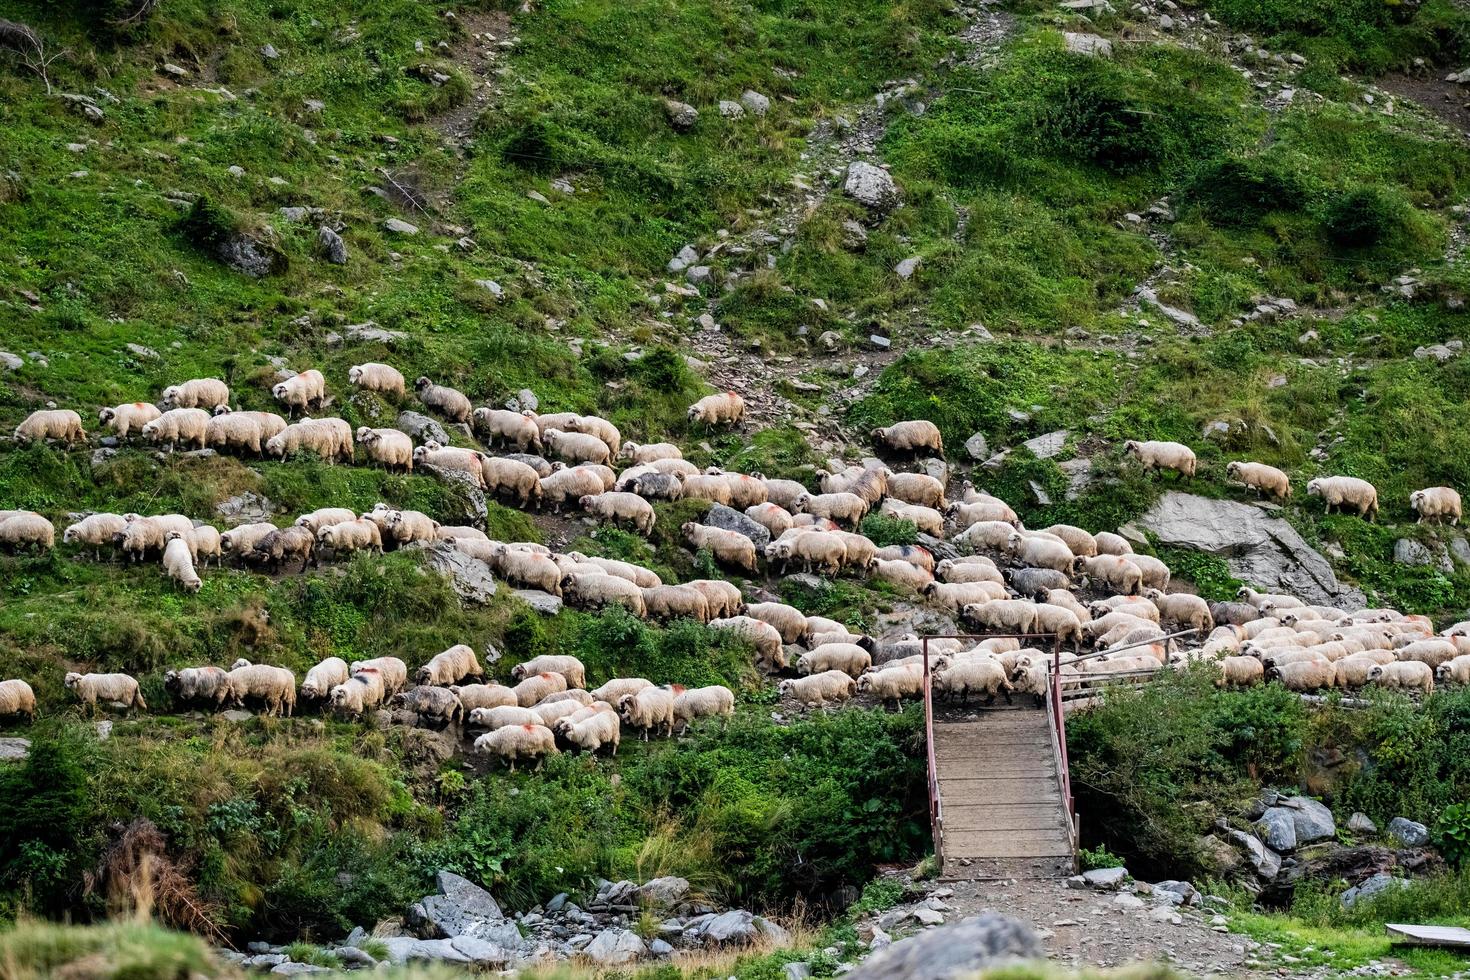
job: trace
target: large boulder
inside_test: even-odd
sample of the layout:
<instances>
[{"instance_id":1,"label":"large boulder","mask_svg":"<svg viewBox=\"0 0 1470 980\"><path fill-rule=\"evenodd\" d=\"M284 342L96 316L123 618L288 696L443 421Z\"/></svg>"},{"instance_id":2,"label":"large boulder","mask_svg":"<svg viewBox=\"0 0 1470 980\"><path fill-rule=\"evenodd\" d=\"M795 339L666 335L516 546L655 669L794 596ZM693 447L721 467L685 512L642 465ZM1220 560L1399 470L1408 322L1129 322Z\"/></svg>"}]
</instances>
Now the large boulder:
<instances>
[{"instance_id":1,"label":"large boulder","mask_svg":"<svg viewBox=\"0 0 1470 980\"><path fill-rule=\"evenodd\" d=\"M770 542L770 531L743 513L725 505L715 503L708 510L703 522L708 525L739 533L752 540L758 550L764 549Z\"/></svg>"},{"instance_id":2,"label":"large boulder","mask_svg":"<svg viewBox=\"0 0 1470 980\"><path fill-rule=\"evenodd\" d=\"M450 444L450 438L441 423L421 413L405 410L400 413L395 424L396 428L412 437L417 444L432 440L446 446Z\"/></svg>"},{"instance_id":3,"label":"large boulder","mask_svg":"<svg viewBox=\"0 0 1470 980\"><path fill-rule=\"evenodd\" d=\"M955 980L1009 961L1040 958L1043 954L1041 944L1029 925L1020 920L993 913L985 913L956 924L924 931L879 951L846 975L853 980Z\"/></svg>"},{"instance_id":4,"label":"large boulder","mask_svg":"<svg viewBox=\"0 0 1470 980\"><path fill-rule=\"evenodd\" d=\"M1428 829L1424 824L1409 820L1403 817L1394 817L1387 826L1387 833L1407 846L1414 847L1422 846L1428 843L1429 837Z\"/></svg>"},{"instance_id":5,"label":"large boulder","mask_svg":"<svg viewBox=\"0 0 1470 980\"><path fill-rule=\"evenodd\" d=\"M666 876L650 880L641 886L638 891L639 898L644 905L656 909L674 909L686 902L690 892L690 883L685 878L674 876Z\"/></svg>"},{"instance_id":6,"label":"large boulder","mask_svg":"<svg viewBox=\"0 0 1470 980\"><path fill-rule=\"evenodd\" d=\"M439 542L426 549L426 560L429 567L448 578L455 593L463 601L476 604L487 604L496 593L497 587L487 565L478 559L473 558L456 548L452 542Z\"/></svg>"},{"instance_id":7,"label":"large boulder","mask_svg":"<svg viewBox=\"0 0 1470 980\"><path fill-rule=\"evenodd\" d=\"M1339 582L1326 558L1309 546L1288 522L1258 506L1242 502L1206 498L1173 490L1164 494L1149 511L1124 529L1126 535L1140 538L1146 533L1154 535L1160 546L1195 550L1225 558L1233 576L1266 590L1293 594L1308 602L1351 608L1368 604L1362 593Z\"/></svg>"},{"instance_id":8,"label":"large boulder","mask_svg":"<svg viewBox=\"0 0 1470 980\"><path fill-rule=\"evenodd\" d=\"M877 216L881 217L891 212L900 202L901 194L891 175L885 169L857 160L849 165L844 184L844 192Z\"/></svg>"},{"instance_id":9,"label":"large boulder","mask_svg":"<svg viewBox=\"0 0 1470 980\"><path fill-rule=\"evenodd\" d=\"M1282 807L1272 807L1267 809L1255 825L1258 833L1267 846L1278 852L1288 852L1296 849L1298 842L1292 812Z\"/></svg>"},{"instance_id":10,"label":"large boulder","mask_svg":"<svg viewBox=\"0 0 1470 980\"><path fill-rule=\"evenodd\" d=\"M1336 838L1336 824L1330 809L1320 802L1309 797L1300 797L1283 797L1278 802L1278 806L1290 812L1298 845L1305 845Z\"/></svg>"},{"instance_id":11,"label":"large boulder","mask_svg":"<svg viewBox=\"0 0 1470 980\"><path fill-rule=\"evenodd\" d=\"M437 876L438 894L426 896L410 908L407 916L409 924L430 938L453 938L461 936L481 937L492 929L507 924L495 898L481 887L452 872L440 871Z\"/></svg>"},{"instance_id":12,"label":"large boulder","mask_svg":"<svg viewBox=\"0 0 1470 980\"><path fill-rule=\"evenodd\" d=\"M1370 899L1391 889L1410 886L1408 880L1385 873L1377 873L1361 883L1346 890L1339 896L1341 904L1349 909L1359 901Z\"/></svg>"},{"instance_id":13,"label":"large boulder","mask_svg":"<svg viewBox=\"0 0 1470 980\"><path fill-rule=\"evenodd\" d=\"M1281 870L1281 857L1270 849L1256 836L1237 830L1230 830L1226 836L1229 841L1244 852L1246 859L1261 879L1268 882L1274 880Z\"/></svg>"}]
</instances>

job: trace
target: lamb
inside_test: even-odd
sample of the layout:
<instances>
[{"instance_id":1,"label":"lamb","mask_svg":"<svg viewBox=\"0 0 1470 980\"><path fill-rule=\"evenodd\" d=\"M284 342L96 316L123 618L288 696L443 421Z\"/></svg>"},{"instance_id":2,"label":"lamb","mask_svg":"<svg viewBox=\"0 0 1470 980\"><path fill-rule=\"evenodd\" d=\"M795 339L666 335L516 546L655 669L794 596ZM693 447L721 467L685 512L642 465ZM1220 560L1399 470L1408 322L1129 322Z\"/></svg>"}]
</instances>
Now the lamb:
<instances>
[{"instance_id":1,"label":"lamb","mask_svg":"<svg viewBox=\"0 0 1470 980\"><path fill-rule=\"evenodd\" d=\"M416 448L413 452L413 459L415 466L431 466L441 470L462 475L473 486L479 489L484 489L484 479L480 454L472 450L455 447L444 447L432 441Z\"/></svg>"},{"instance_id":2,"label":"lamb","mask_svg":"<svg viewBox=\"0 0 1470 980\"><path fill-rule=\"evenodd\" d=\"M1143 574L1141 569L1130 560L1115 555L1100 555L1094 558L1082 557L1077 558L1071 570L1074 576L1080 576L1120 595L1136 595L1141 593Z\"/></svg>"},{"instance_id":3,"label":"lamb","mask_svg":"<svg viewBox=\"0 0 1470 980\"><path fill-rule=\"evenodd\" d=\"M1457 525L1462 517L1461 498L1457 491L1450 487L1438 486L1413 491L1410 495L1410 504L1418 516L1416 523L1421 524L1428 520L1434 523Z\"/></svg>"},{"instance_id":4,"label":"lamb","mask_svg":"<svg viewBox=\"0 0 1470 980\"><path fill-rule=\"evenodd\" d=\"M357 518L349 522L322 527L317 533L317 552L326 549L332 550L334 555L363 550L378 554L383 554L383 547L380 528L374 521Z\"/></svg>"},{"instance_id":5,"label":"lamb","mask_svg":"<svg viewBox=\"0 0 1470 980\"><path fill-rule=\"evenodd\" d=\"M180 445L200 449L205 449L211 415L202 409L194 408L179 408L163 412L159 418L145 424L142 429L143 437L152 444L165 444L171 452Z\"/></svg>"},{"instance_id":6,"label":"lamb","mask_svg":"<svg viewBox=\"0 0 1470 980\"><path fill-rule=\"evenodd\" d=\"M166 535L162 562L166 575L178 583L186 593L197 593L203 584L195 569L193 556L190 551L189 544L181 532L173 531Z\"/></svg>"},{"instance_id":7,"label":"lamb","mask_svg":"<svg viewBox=\"0 0 1470 980\"><path fill-rule=\"evenodd\" d=\"M697 551L708 550L719 563L735 567L753 574L758 570L754 542L740 533L703 525L693 522L687 522L680 527L684 538L691 548Z\"/></svg>"},{"instance_id":8,"label":"lamb","mask_svg":"<svg viewBox=\"0 0 1470 980\"><path fill-rule=\"evenodd\" d=\"M710 475L701 474L699 475L687 475L680 478L682 498L707 500L727 506L731 505L732 497L729 484L722 474Z\"/></svg>"},{"instance_id":9,"label":"lamb","mask_svg":"<svg viewBox=\"0 0 1470 980\"><path fill-rule=\"evenodd\" d=\"M229 388L222 380L212 378L190 379L182 384L167 387L162 391L161 402L164 409L187 408L199 408L212 410L221 405L227 405L229 401Z\"/></svg>"},{"instance_id":10,"label":"lamb","mask_svg":"<svg viewBox=\"0 0 1470 980\"><path fill-rule=\"evenodd\" d=\"M596 436L584 433L572 432L559 429L547 429L541 435L547 451L570 463L576 464L583 463L610 464L613 455L610 447Z\"/></svg>"},{"instance_id":11,"label":"lamb","mask_svg":"<svg viewBox=\"0 0 1470 980\"><path fill-rule=\"evenodd\" d=\"M1195 453L1186 446L1176 442L1160 441L1142 441L1130 440L1125 443L1125 455L1132 455L1141 462L1145 473L1157 469L1166 469L1173 470L1188 478L1194 478L1197 462Z\"/></svg>"},{"instance_id":12,"label":"lamb","mask_svg":"<svg viewBox=\"0 0 1470 980\"><path fill-rule=\"evenodd\" d=\"M325 378L319 370L309 369L274 385L272 389L273 397L287 406L290 414L294 414L298 411L305 412L321 405L325 399Z\"/></svg>"},{"instance_id":13,"label":"lamb","mask_svg":"<svg viewBox=\"0 0 1470 980\"><path fill-rule=\"evenodd\" d=\"M1027 538L1019 531L1013 533L1007 543L1010 551L1023 565L1040 568L1048 568L1067 574L1072 571L1076 558L1066 544L1060 541L1046 538Z\"/></svg>"},{"instance_id":14,"label":"lamb","mask_svg":"<svg viewBox=\"0 0 1470 980\"><path fill-rule=\"evenodd\" d=\"M83 674L69 671L64 678L64 687L75 694L79 701L90 711L95 711L98 702L120 704L126 708L147 710L138 682L129 675L120 673L100 674Z\"/></svg>"},{"instance_id":15,"label":"lamb","mask_svg":"<svg viewBox=\"0 0 1470 980\"><path fill-rule=\"evenodd\" d=\"M857 527L869 509L869 504L862 497L850 492L811 494L804 503L803 511L814 516L830 520L839 525Z\"/></svg>"},{"instance_id":16,"label":"lamb","mask_svg":"<svg viewBox=\"0 0 1470 980\"><path fill-rule=\"evenodd\" d=\"M693 721L706 717L732 717L734 713L734 693L725 686L713 685L699 688L683 690L677 689L673 701L673 717L682 735Z\"/></svg>"},{"instance_id":17,"label":"lamb","mask_svg":"<svg viewBox=\"0 0 1470 980\"><path fill-rule=\"evenodd\" d=\"M395 429L359 426L355 434L356 440L364 445L369 463L382 465L389 473L398 472L407 473L412 472L414 447L411 439L407 434Z\"/></svg>"},{"instance_id":18,"label":"lamb","mask_svg":"<svg viewBox=\"0 0 1470 980\"><path fill-rule=\"evenodd\" d=\"M402 373L392 366L377 362L367 362L349 367L348 376L349 383L366 391L373 391L401 398L406 392L406 380Z\"/></svg>"},{"instance_id":19,"label":"lamb","mask_svg":"<svg viewBox=\"0 0 1470 980\"><path fill-rule=\"evenodd\" d=\"M1011 703L1012 686L1001 662L987 657L976 657L956 660L934 675L934 684L938 692L952 699L958 696L962 703L967 703L971 694L983 694L987 696L985 704L993 704L997 693L1004 695L1007 704Z\"/></svg>"},{"instance_id":20,"label":"lamb","mask_svg":"<svg viewBox=\"0 0 1470 980\"><path fill-rule=\"evenodd\" d=\"M673 734L675 692L667 688L649 687L621 696L617 706L623 722L641 733L642 741L648 741L650 733Z\"/></svg>"},{"instance_id":21,"label":"lamb","mask_svg":"<svg viewBox=\"0 0 1470 980\"><path fill-rule=\"evenodd\" d=\"M867 693L881 701L886 708L888 700L894 701L894 710L901 710L903 698L917 698L922 696L924 676L922 664L907 664L903 665L890 665L867 672L857 679L856 693Z\"/></svg>"},{"instance_id":22,"label":"lamb","mask_svg":"<svg viewBox=\"0 0 1470 980\"><path fill-rule=\"evenodd\" d=\"M1157 589L1148 589L1144 594L1158 609L1161 621L1171 623L1180 628L1194 628L1201 637L1214 629L1214 623L1207 601L1196 595L1185 593L1165 593Z\"/></svg>"},{"instance_id":23,"label":"lamb","mask_svg":"<svg viewBox=\"0 0 1470 980\"><path fill-rule=\"evenodd\" d=\"M1124 538L1111 532L1099 532L1093 536L1097 544L1099 556L1103 554L1125 556L1134 553L1131 544Z\"/></svg>"},{"instance_id":24,"label":"lamb","mask_svg":"<svg viewBox=\"0 0 1470 980\"><path fill-rule=\"evenodd\" d=\"M561 673L543 672L525 677L511 689L516 695L520 707L531 707L543 700L547 695L568 690L567 680Z\"/></svg>"},{"instance_id":25,"label":"lamb","mask_svg":"<svg viewBox=\"0 0 1470 980\"><path fill-rule=\"evenodd\" d=\"M805 706L824 707L829 702L839 702L847 700L856 695L857 681L845 672L837 670L823 672L793 679L782 680L777 687L781 698L790 698Z\"/></svg>"},{"instance_id":26,"label":"lamb","mask_svg":"<svg viewBox=\"0 0 1470 980\"><path fill-rule=\"evenodd\" d=\"M95 558L100 560L102 546L112 546L127 524L121 515L110 513L96 513L88 516L64 529L63 542L93 549Z\"/></svg>"},{"instance_id":27,"label":"lamb","mask_svg":"<svg viewBox=\"0 0 1470 980\"><path fill-rule=\"evenodd\" d=\"M502 409L480 408L473 412L473 426L485 435L486 444L493 447L497 444L513 448L519 452L534 451L538 453L542 451L541 430L535 421L523 414Z\"/></svg>"},{"instance_id":28,"label":"lamb","mask_svg":"<svg viewBox=\"0 0 1470 980\"><path fill-rule=\"evenodd\" d=\"M944 532L944 519L940 512L929 507L907 504L889 497L883 501L880 511L895 518L911 522L919 532L942 538Z\"/></svg>"},{"instance_id":29,"label":"lamb","mask_svg":"<svg viewBox=\"0 0 1470 980\"><path fill-rule=\"evenodd\" d=\"M598 416L576 416L562 427L567 432L590 435L607 445L613 457L617 456L621 448L622 440L621 433L615 425L606 419Z\"/></svg>"},{"instance_id":30,"label":"lamb","mask_svg":"<svg viewBox=\"0 0 1470 980\"><path fill-rule=\"evenodd\" d=\"M1226 468L1226 479L1237 481L1257 491L1258 498L1270 494L1275 500L1287 500L1293 495L1289 477L1280 469L1261 463L1242 461L1231 461Z\"/></svg>"},{"instance_id":31,"label":"lamb","mask_svg":"<svg viewBox=\"0 0 1470 980\"><path fill-rule=\"evenodd\" d=\"M905 561L876 559L873 571L873 577L917 592L934 580L934 576L923 568Z\"/></svg>"},{"instance_id":32,"label":"lamb","mask_svg":"<svg viewBox=\"0 0 1470 980\"><path fill-rule=\"evenodd\" d=\"M957 614L967 605L1007 598L1005 587L989 582L957 583L943 583L935 581L920 590L920 595L936 606Z\"/></svg>"},{"instance_id":33,"label":"lamb","mask_svg":"<svg viewBox=\"0 0 1470 980\"><path fill-rule=\"evenodd\" d=\"M710 395L700 399L690 406L687 412L688 422L693 423L701 423L706 425L737 424L744 418L745 404L743 398L733 392Z\"/></svg>"},{"instance_id":34,"label":"lamb","mask_svg":"<svg viewBox=\"0 0 1470 980\"><path fill-rule=\"evenodd\" d=\"M150 403L136 402L101 408L98 415L99 423L112 430L119 440L127 440L132 433L140 433L143 426L159 417L162 413L158 407Z\"/></svg>"},{"instance_id":35,"label":"lamb","mask_svg":"<svg viewBox=\"0 0 1470 980\"><path fill-rule=\"evenodd\" d=\"M515 587L539 589L556 596L562 596L562 573L553 560L543 555L515 550L504 544L492 545L490 564L493 570L502 576Z\"/></svg>"},{"instance_id":36,"label":"lamb","mask_svg":"<svg viewBox=\"0 0 1470 980\"><path fill-rule=\"evenodd\" d=\"M457 644L434 656L416 672L415 681L419 686L448 686L457 684L468 677L484 678L484 672L478 662L473 648L464 644Z\"/></svg>"},{"instance_id":37,"label":"lamb","mask_svg":"<svg viewBox=\"0 0 1470 980\"><path fill-rule=\"evenodd\" d=\"M579 500L580 506L589 514L606 519L614 523L629 523L641 534L646 536L652 533L657 518L651 504L636 494L611 491L595 495L584 495Z\"/></svg>"},{"instance_id":38,"label":"lamb","mask_svg":"<svg viewBox=\"0 0 1470 980\"><path fill-rule=\"evenodd\" d=\"M898 422L891 426L875 428L870 433L875 445L895 452L908 453L916 455L922 451L931 451L940 457L944 456L942 436L936 425L928 420L911 420Z\"/></svg>"},{"instance_id":39,"label":"lamb","mask_svg":"<svg viewBox=\"0 0 1470 980\"><path fill-rule=\"evenodd\" d=\"M1369 671L1368 682L1378 686L1408 690L1417 690L1426 695L1432 694L1434 690L1434 671L1428 664L1417 661L1407 661L1376 665Z\"/></svg>"},{"instance_id":40,"label":"lamb","mask_svg":"<svg viewBox=\"0 0 1470 980\"><path fill-rule=\"evenodd\" d=\"M26 681L18 679L0 681L0 718L24 716L27 723L34 722L36 710L36 700L33 690Z\"/></svg>"},{"instance_id":41,"label":"lamb","mask_svg":"<svg viewBox=\"0 0 1470 980\"><path fill-rule=\"evenodd\" d=\"M1320 661L1308 661L1304 662L1273 665L1266 669L1266 680L1278 681L1289 690L1303 692L1335 687L1336 681L1335 665L1330 662Z\"/></svg>"},{"instance_id":42,"label":"lamb","mask_svg":"<svg viewBox=\"0 0 1470 980\"><path fill-rule=\"evenodd\" d=\"M252 560L278 571L287 563L294 560L300 562L299 573L304 574L308 565L314 561L316 539L308 528L293 526L272 530L260 539L248 557Z\"/></svg>"},{"instance_id":43,"label":"lamb","mask_svg":"<svg viewBox=\"0 0 1470 980\"><path fill-rule=\"evenodd\" d=\"M471 726L496 730L509 726L542 723L541 715L532 708L513 704L471 709L467 720Z\"/></svg>"},{"instance_id":44,"label":"lamb","mask_svg":"<svg viewBox=\"0 0 1470 980\"><path fill-rule=\"evenodd\" d=\"M646 464L663 459L682 459L682 450L677 446L671 443L651 443L643 444L632 442L623 443L620 455L635 464Z\"/></svg>"},{"instance_id":45,"label":"lamb","mask_svg":"<svg viewBox=\"0 0 1470 980\"><path fill-rule=\"evenodd\" d=\"M870 653L855 643L843 642L825 642L800 657L796 665L798 673L805 675L839 670L855 678L872 666Z\"/></svg>"},{"instance_id":46,"label":"lamb","mask_svg":"<svg viewBox=\"0 0 1470 980\"><path fill-rule=\"evenodd\" d=\"M1452 684L1461 686L1470 685L1470 655L1461 655L1439 665L1436 671L1436 679L1439 684L1444 685Z\"/></svg>"},{"instance_id":47,"label":"lamb","mask_svg":"<svg viewBox=\"0 0 1470 980\"><path fill-rule=\"evenodd\" d=\"M1308 496L1317 496L1323 499L1325 513L1331 514L1335 507L1340 514L1346 506L1354 509L1360 517L1367 517L1371 522L1376 521L1378 509L1378 497L1376 488L1368 481L1346 476L1330 476L1310 480L1307 487Z\"/></svg>"},{"instance_id":48,"label":"lamb","mask_svg":"<svg viewBox=\"0 0 1470 980\"><path fill-rule=\"evenodd\" d=\"M598 473L576 467L553 471L548 477L540 478L538 495L543 506L550 504L553 508L553 513L560 513L561 507L569 500L579 500L583 496L600 494L606 490Z\"/></svg>"},{"instance_id":49,"label":"lamb","mask_svg":"<svg viewBox=\"0 0 1470 980\"><path fill-rule=\"evenodd\" d=\"M415 380L415 388L421 403L427 407L438 411L451 421L462 423L470 421L472 414L472 404L469 398L456 389L432 383L428 377L422 376Z\"/></svg>"},{"instance_id":50,"label":"lamb","mask_svg":"<svg viewBox=\"0 0 1470 980\"><path fill-rule=\"evenodd\" d=\"M407 666L400 658L388 656L383 656L363 661L355 661L349 664L349 673L355 675L363 671L376 671L381 678L385 697L390 697L402 689L407 682Z\"/></svg>"},{"instance_id":51,"label":"lamb","mask_svg":"<svg viewBox=\"0 0 1470 980\"><path fill-rule=\"evenodd\" d=\"M333 688L348 681L351 677L347 662L339 657L332 656L321 661L309 670L299 690L300 700L309 703L328 699Z\"/></svg>"},{"instance_id":52,"label":"lamb","mask_svg":"<svg viewBox=\"0 0 1470 980\"><path fill-rule=\"evenodd\" d=\"M261 455L266 441L259 422L243 413L226 413L208 416L205 428L205 445L223 452L232 450L247 451L257 456Z\"/></svg>"},{"instance_id":53,"label":"lamb","mask_svg":"<svg viewBox=\"0 0 1470 980\"><path fill-rule=\"evenodd\" d=\"M264 522L259 522L240 525L221 534L221 547L224 552L242 556L252 551L265 536L276 530L275 525Z\"/></svg>"},{"instance_id":54,"label":"lamb","mask_svg":"<svg viewBox=\"0 0 1470 980\"><path fill-rule=\"evenodd\" d=\"M888 473L886 481L887 491L889 495L909 504L931 508L943 512L948 506L945 496L944 484L939 480L925 473Z\"/></svg>"},{"instance_id":55,"label":"lamb","mask_svg":"<svg viewBox=\"0 0 1470 980\"><path fill-rule=\"evenodd\" d=\"M387 526L389 534L396 545L401 546L417 541L430 542L436 540L439 523L421 512L412 510L394 510L387 516Z\"/></svg>"},{"instance_id":56,"label":"lamb","mask_svg":"<svg viewBox=\"0 0 1470 980\"><path fill-rule=\"evenodd\" d=\"M585 667L578 658L567 655L540 655L512 668L512 677L518 681L542 673L559 673L566 681L567 689L579 689L585 686Z\"/></svg>"},{"instance_id":57,"label":"lamb","mask_svg":"<svg viewBox=\"0 0 1470 980\"><path fill-rule=\"evenodd\" d=\"M710 619L708 603L702 592L686 585L663 585L641 590L647 615L651 619L663 622L678 618L688 618L703 623Z\"/></svg>"},{"instance_id":58,"label":"lamb","mask_svg":"<svg viewBox=\"0 0 1470 980\"><path fill-rule=\"evenodd\" d=\"M796 643L807 631L807 617L794 607L778 602L749 603L745 610L745 615L764 622L775 628L781 636L783 643Z\"/></svg>"},{"instance_id":59,"label":"lamb","mask_svg":"<svg viewBox=\"0 0 1470 980\"><path fill-rule=\"evenodd\" d=\"M516 762L524 760L536 759L536 770L540 769L546 756L560 754L555 744L555 735L550 729L538 724L525 724L500 728L477 738L474 744L474 750L479 753L498 756L508 761L511 773L515 771Z\"/></svg>"},{"instance_id":60,"label":"lamb","mask_svg":"<svg viewBox=\"0 0 1470 980\"><path fill-rule=\"evenodd\" d=\"M391 706L415 712L422 721L440 721L446 728L465 721L465 709L455 694L445 687L431 686L420 686L398 693L389 701Z\"/></svg>"}]
</instances>

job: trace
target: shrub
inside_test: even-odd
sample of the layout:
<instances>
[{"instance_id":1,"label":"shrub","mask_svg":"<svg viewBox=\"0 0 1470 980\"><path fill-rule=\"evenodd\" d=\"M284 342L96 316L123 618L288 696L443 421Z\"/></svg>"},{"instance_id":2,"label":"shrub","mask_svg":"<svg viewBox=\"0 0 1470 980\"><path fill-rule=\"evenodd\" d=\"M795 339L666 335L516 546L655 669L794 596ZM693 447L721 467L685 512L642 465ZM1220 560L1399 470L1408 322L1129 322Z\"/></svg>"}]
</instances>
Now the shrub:
<instances>
[{"instance_id":1,"label":"shrub","mask_svg":"<svg viewBox=\"0 0 1470 980\"><path fill-rule=\"evenodd\" d=\"M917 527L913 521L881 513L869 513L863 520L860 529L861 533L871 539L879 548L893 545L910 545L917 542Z\"/></svg>"},{"instance_id":2,"label":"shrub","mask_svg":"<svg viewBox=\"0 0 1470 980\"><path fill-rule=\"evenodd\" d=\"M1182 200L1200 209L1208 219L1217 224L1239 226L1257 223L1263 215L1275 212L1299 212L1307 206L1311 193L1310 183L1305 175L1282 159L1270 157L1228 158L1206 161L1196 168L1182 189Z\"/></svg>"},{"instance_id":3,"label":"shrub","mask_svg":"<svg viewBox=\"0 0 1470 980\"><path fill-rule=\"evenodd\" d=\"M1081 871L1119 867L1125 866L1123 859L1112 853L1103 844L1095 848L1079 848L1078 860Z\"/></svg>"},{"instance_id":4,"label":"shrub","mask_svg":"<svg viewBox=\"0 0 1470 980\"><path fill-rule=\"evenodd\" d=\"M186 239L197 248L212 255L237 232L239 221L227 208L216 204L206 195L201 194L195 201L185 216L179 221L179 230Z\"/></svg>"},{"instance_id":5,"label":"shrub","mask_svg":"<svg viewBox=\"0 0 1470 980\"><path fill-rule=\"evenodd\" d=\"M1409 222L1408 206L1400 197L1380 187L1365 187L1338 194L1326 205L1323 220L1324 229L1333 245L1347 250L1367 249L1386 244L1405 233Z\"/></svg>"},{"instance_id":6,"label":"shrub","mask_svg":"<svg viewBox=\"0 0 1470 980\"><path fill-rule=\"evenodd\" d=\"M1447 861L1453 866L1463 868L1470 864L1470 803L1458 802L1446 806L1435 823L1436 846Z\"/></svg>"}]
</instances>

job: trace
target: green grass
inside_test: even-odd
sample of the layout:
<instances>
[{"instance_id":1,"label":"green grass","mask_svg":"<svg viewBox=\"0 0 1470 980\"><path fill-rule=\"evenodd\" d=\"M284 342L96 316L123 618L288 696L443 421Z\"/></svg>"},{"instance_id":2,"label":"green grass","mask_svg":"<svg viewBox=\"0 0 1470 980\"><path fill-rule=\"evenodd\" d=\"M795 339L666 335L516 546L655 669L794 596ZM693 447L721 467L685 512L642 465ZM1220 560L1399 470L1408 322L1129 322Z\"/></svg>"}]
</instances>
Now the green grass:
<instances>
[{"instance_id":1,"label":"green grass","mask_svg":"<svg viewBox=\"0 0 1470 980\"><path fill-rule=\"evenodd\" d=\"M226 976L231 974L217 963L203 941L185 933L172 932L147 923L115 923L93 926L51 924L30 919L0 928L0 961L5 963L6 975L14 980L38 980L63 973L92 980L125 980L130 977L179 977L193 975Z\"/></svg>"}]
</instances>

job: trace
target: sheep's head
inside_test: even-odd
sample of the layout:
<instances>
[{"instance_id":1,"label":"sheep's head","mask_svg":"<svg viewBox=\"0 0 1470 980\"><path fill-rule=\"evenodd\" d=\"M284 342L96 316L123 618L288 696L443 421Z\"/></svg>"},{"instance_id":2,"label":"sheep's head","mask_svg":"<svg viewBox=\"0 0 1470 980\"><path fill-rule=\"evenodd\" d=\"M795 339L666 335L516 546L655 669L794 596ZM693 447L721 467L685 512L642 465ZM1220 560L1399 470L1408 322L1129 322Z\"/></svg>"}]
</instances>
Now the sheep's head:
<instances>
[{"instance_id":1,"label":"sheep's head","mask_svg":"<svg viewBox=\"0 0 1470 980\"><path fill-rule=\"evenodd\" d=\"M372 433L372 429L366 425L357 427L355 434L357 441L367 443Z\"/></svg>"},{"instance_id":2,"label":"sheep's head","mask_svg":"<svg viewBox=\"0 0 1470 980\"><path fill-rule=\"evenodd\" d=\"M78 685L83 675L75 672L68 672L64 678L64 686L70 690L74 690Z\"/></svg>"},{"instance_id":3,"label":"sheep's head","mask_svg":"<svg viewBox=\"0 0 1470 980\"><path fill-rule=\"evenodd\" d=\"M286 382L282 382L272 386L272 393L275 398L279 400L283 400L288 396L290 389Z\"/></svg>"},{"instance_id":4,"label":"sheep's head","mask_svg":"<svg viewBox=\"0 0 1470 980\"><path fill-rule=\"evenodd\" d=\"M426 376L420 376L415 380L414 385L415 389L421 391L427 388L431 385L430 379Z\"/></svg>"},{"instance_id":5,"label":"sheep's head","mask_svg":"<svg viewBox=\"0 0 1470 980\"><path fill-rule=\"evenodd\" d=\"M285 441L282 435L278 435L268 439L264 447L265 455L273 457L283 458L285 454Z\"/></svg>"},{"instance_id":6,"label":"sheep's head","mask_svg":"<svg viewBox=\"0 0 1470 980\"><path fill-rule=\"evenodd\" d=\"M1321 479L1314 479L1308 482L1307 489L1308 496L1320 496L1322 491Z\"/></svg>"}]
</instances>

